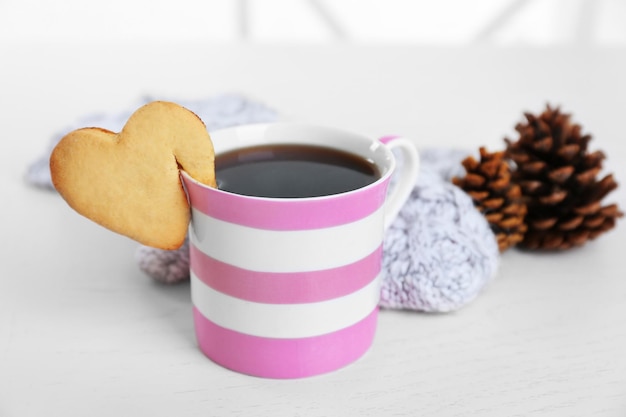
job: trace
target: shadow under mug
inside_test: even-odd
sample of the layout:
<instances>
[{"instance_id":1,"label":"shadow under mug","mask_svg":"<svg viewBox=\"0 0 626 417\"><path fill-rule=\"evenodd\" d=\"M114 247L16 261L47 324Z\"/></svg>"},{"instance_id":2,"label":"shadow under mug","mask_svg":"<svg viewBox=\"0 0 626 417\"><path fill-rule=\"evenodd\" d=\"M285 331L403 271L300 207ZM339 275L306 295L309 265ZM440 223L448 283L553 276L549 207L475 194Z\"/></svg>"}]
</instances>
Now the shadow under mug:
<instances>
[{"instance_id":1,"label":"shadow under mug","mask_svg":"<svg viewBox=\"0 0 626 417\"><path fill-rule=\"evenodd\" d=\"M417 178L419 159L412 141L398 137L388 137L378 140L328 127L286 123L275 123L228 128L210 133L217 155L230 150L265 144L305 144L323 146L350 152L375 163L381 175L379 179L366 186L349 192L310 198L270 198L241 195L205 186L183 172L182 177L192 208L192 218L189 230L191 285L195 331L200 349L214 362L237 372L266 378L298 378L330 372L353 362L362 356L373 343L377 320L384 231L396 216L409 196ZM403 164L393 188L388 193L388 186L397 164L391 149L398 149L403 154Z\"/></svg>"}]
</instances>

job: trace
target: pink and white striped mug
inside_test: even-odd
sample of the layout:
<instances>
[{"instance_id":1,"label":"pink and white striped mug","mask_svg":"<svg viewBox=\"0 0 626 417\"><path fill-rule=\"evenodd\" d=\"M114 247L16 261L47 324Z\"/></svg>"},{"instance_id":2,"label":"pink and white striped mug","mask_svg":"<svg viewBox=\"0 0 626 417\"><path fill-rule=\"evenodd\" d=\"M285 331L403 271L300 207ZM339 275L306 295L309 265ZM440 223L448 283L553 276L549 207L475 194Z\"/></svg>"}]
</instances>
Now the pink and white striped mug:
<instances>
[{"instance_id":1,"label":"pink and white striped mug","mask_svg":"<svg viewBox=\"0 0 626 417\"><path fill-rule=\"evenodd\" d=\"M192 208L192 219L189 231L192 299L196 336L200 349L213 361L234 371L267 378L297 378L330 372L355 361L369 349L373 341L377 321L383 236L384 232L409 196L417 177L419 158L413 143L404 138L388 137L377 140L327 127L285 123L243 126L215 131L211 135L217 155L231 150L266 144L305 144L329 147L355 154L375 164L381 177L373 183L355 190L326 196L299 198L274 198L246 196L204 186L183 172L182 176ZM403 164L392 190L387 190L396 165L392 147L402 152Z\"/></svg>"}]
</instances>

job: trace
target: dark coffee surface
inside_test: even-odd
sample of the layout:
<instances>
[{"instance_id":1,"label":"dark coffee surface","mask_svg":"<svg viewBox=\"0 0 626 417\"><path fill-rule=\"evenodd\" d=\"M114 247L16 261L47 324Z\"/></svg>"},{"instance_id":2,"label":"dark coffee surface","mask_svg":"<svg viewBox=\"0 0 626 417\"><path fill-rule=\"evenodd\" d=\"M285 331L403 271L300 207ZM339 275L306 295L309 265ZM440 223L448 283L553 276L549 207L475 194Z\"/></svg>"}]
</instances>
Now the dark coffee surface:
<instances>
[{"instance_id":1,"label":"dark coffee surface","mask_svg":"<svg viewBox=\"0 0 626 417\"><path fill-rule=\"evenodd\" d=\"M330 195L354 190L375 182L381 175L373 163L350 153L324 147L304 145L279 144L281 145L262 145L231 151L216 156L216 176L219 189L239 194L262 197L285 198L299 198Z\"/></svg>"}]
</instances>

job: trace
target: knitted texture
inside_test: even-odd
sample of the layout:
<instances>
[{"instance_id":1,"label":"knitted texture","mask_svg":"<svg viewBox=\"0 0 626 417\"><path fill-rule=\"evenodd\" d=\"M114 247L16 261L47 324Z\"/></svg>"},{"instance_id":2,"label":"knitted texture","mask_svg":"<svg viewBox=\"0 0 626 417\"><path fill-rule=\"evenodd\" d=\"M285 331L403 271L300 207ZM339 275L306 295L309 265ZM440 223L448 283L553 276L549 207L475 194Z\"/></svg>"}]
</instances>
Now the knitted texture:
<instances>
[{"instance_id":1,"label":"knitted texture","mask_svg":"<svg viewBox=\"0 0 626 417\"><path fill-rule=\"evenodd\" d=\"M452 178L465 175L465 169L461 162L472 153L463 149L455 149L436 147L429 148L420 148L419 153L421 166L434 173L442 180L450 182Z\"/></svg>"},{"instance_id":2,"label":"knitted texture","mask_svg":"<svg viewBox=\"0 0 626 417\"><path fill-rule=\"evenodd\" d=\"M380 306L386 308L415 310L426 312L449 312L460 308L474 299L495 274L499 260L498 246L486 220L474 207L470 197L459 188L450 183L451 178L465 173L461 161L468 156L468 152L456 149L426 148L420 150L421 168L417 183L408 201L386 233L384 241ZM199 101L176 101L194 112L205 122L209 131L241 124L274 121L278 119L277 113L265 106L236 95L223 95ZM189 247L186 241L178 250L169 251L143 246L137 248L135 255L139 269L158 282L172 284L189 280ZM52 189L48 162L50 153L63 134L54 135L46 153L28 168L25 180L37 186ZM120 131L132 111L110 115L97 115L80 118L67 131L86 126L98 126L114 131ZM145 98L139 105L149 102L151 98Z\"/></svg>"},{"instance_id":3,"label":"knitted texture","mask_svg":"<svg viewBox=\"0 0 626 417\"><path fill-rule=\"evenodd\" d=\"M441 178L437 173L426 165L421 170L419 180L409 199L385 235L383 258L383 272L380 307L417 310L427 312L449 312L458 309L474 299L496 273L499 259L499 252L496 240L485 218L476 210L470 197L459 188Z\"/></svg>"},{"instance_id":4,"label":"knitted texture","mask_svg":"<svg viewBox=\"0 0 626 417\"><path fill-rule=\"evenodd\" d=\"M188 239L187 238L181 247L175 250L164 250L141 245L137 249L135 253L135 258L140 269L146 274L159 282L167 284L174 284L179 282L188 280L190 276L190 269L189 248Z\"/></svg>"}]
</instances>

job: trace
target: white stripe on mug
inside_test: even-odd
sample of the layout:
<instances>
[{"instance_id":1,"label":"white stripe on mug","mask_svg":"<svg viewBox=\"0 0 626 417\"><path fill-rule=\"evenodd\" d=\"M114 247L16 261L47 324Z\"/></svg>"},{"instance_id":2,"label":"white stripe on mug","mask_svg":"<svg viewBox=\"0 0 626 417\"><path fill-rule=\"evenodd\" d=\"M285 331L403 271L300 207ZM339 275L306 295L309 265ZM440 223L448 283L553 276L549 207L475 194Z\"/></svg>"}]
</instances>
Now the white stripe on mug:
<instances>
[{"instance_id":1,"label":"white stripe on mug","mask_svg":"<svg viewBox=\"0 0 626 417\"><path fill-rule=\"evenodd\" d=\"M219 326L242 333L256 336L272 338L302 338L316 336L333 332L355 324L367 316L377 307L380 288L380 275L364 288L346 296L321 302L302 304L268 304L251 302L232 297L212 289L192 274L191 279L193 305L208 319Z\"/></svg>"},{"instance_id":2,"label":"white stripe on mug","mask_svg":"<svg viewBox=\"0 0 626 417\"><path fill-rule=\"evenodd\" d=\"M212 218L197 210L192 208L192 224L190 231L192 241L202 252L215 259L247 270L270 272L295 272L328 269L353 263L371 254L383 241L383 221L384 211L383 206L368 216L355 222L329 228L293 231L276 231L256 229L227 222ZM228 239L203 238L199 231L217 236L229 236ZM234 243L238 247L231 247Z\"/></svg>"}]
</instances>

